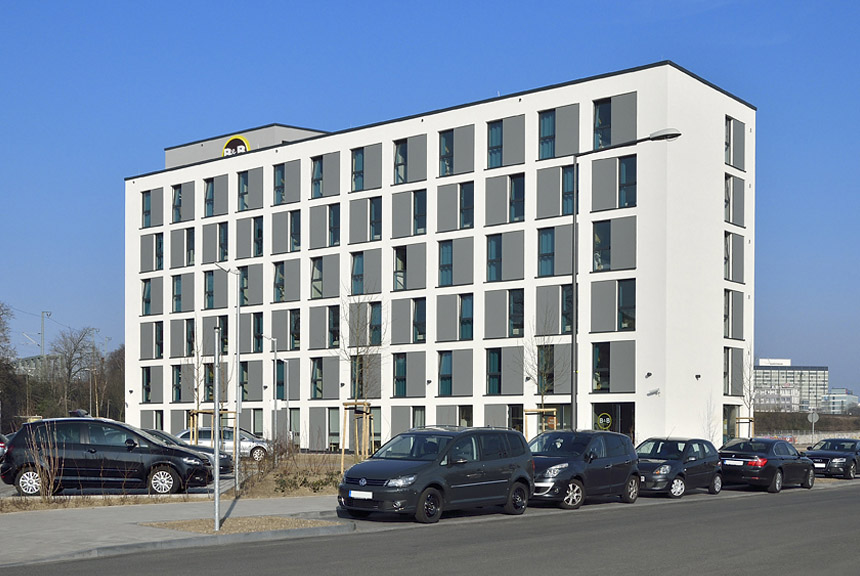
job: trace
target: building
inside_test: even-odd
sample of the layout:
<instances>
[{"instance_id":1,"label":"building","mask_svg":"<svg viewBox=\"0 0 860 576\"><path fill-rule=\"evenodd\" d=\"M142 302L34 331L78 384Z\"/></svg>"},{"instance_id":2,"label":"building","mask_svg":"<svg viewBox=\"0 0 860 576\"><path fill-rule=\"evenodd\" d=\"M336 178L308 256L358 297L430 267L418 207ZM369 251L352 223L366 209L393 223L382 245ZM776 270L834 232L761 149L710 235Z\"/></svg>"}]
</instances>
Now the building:
<instances>
[{"instance_id":1,"label":"building","mask_svg":"<svg viewBox=\"0 0 860 576\"><path fill-rule=\"evenodd\" d=\"M807 412L812 410L826 412L824 398L827 393L829 382L829 371L827 367L819 366L792 366L790 359L760 359L758 364L754 367L754 385L755 395L754 410L760 411Z\"/></svg>"},{"instance_id":2,"label":"building","mask_svg":"<svg viewBox=\"0 0 860 576\"><path fill-rule=\"evenodd\" d=\"M829 414L847 414L852 408L856 408L860 402L860 398L850 390L846 388L832 388L830 391L822 396L820 411Z\"/></svg>"},{"instance_id":3,"label":"building","mask_svg":"<svg viewBox=\"0 0 860 576\"><path fill-rule=\"evenodd\" d=\"M720 437L735 434L737 418L746 416L743 400L745 358L753 352L755 108L669 61L333 133L273 125L165 149L165 170L126 178L126 306L127 418L131 423L177 431L186 426L188 410L211 407L216 343L222 348L221 368L231 409L242 384L241 425L270 437L289 427L304 448L355 447L351 402L367 403L377 443L410 426L437 424L503 425L537 431L538 409L553 410L556 425L618 430L639 439L658 434ZM681 131L680 140L660 141L667 128ZM571 289L574 263L578 290ZM217 343L215 325L225 328Z\"/></svg>"}]
</instances>

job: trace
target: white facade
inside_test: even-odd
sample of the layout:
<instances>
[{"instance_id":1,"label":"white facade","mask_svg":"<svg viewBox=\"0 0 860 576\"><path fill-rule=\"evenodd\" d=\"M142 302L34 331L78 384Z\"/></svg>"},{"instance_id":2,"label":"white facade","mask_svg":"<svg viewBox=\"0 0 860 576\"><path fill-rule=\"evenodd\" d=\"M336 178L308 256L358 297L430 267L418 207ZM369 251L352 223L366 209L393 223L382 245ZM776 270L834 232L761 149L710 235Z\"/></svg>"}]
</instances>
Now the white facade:
<instances>
[{"instance_id":1,"label":"white facade","mask_svg":"<svg viewBox=\"0 0 860 576\"><path fill-rule=\"evenodd\" d=\"M554 226L556 270L561 270L572 246L559 243L573 219L560 208L540 216L538 204L550 198L545 179L573 163L571 154L540 160L540 112L555 109L555 146L571 138L579 157L579 190L576 240L578 303L576 426L582 429L605 425L641 440L653 435L697 436L719 441L735 432L736 417L744 417L743 367L750 364L754 334L755 108L667 61L655 65L363 127L258 149L248 137L250 151L126 179L126 418L131 424L162 427L175 433L186 426L186 412L199 404L187 395L174 402L172 375L177 366L202 386L204 365L213 361L202 349L204 317L228 316L230 334L226 362L229 402L235 401L236 292L234 276L228 278L225 303L205 308L204 273L261 264L262 303L241 306L242 316L261 312L263 336L278 334L278 360L291 362L290 400L275 400L277 386L270 341L263 339L262 352L242 352L241 362L258 362L260 378L243 404L241 423L271 438L288 417L304 448L324 449L350 439L342 430L344 404L351 401L350 363L342 349L309 349L320 307L340 306L340 339L348 338L350 303L381 302L383 322L378 391L369 400L379 441L411 425L454 423L525 426L530 436L537 429L537 415L523 415L542 403L527 363L534 345L554 345L556 393L547 395L545 405L557 407L560 422L570 426L570 336L560 327L541 337L539 292L571 283L569 271L542 276L539 266L539 230ZM633 262L621 269L596 270L595 222L623 220L633 232ZM635 155L635 205L605 208L601 185L610 159ZM439 287L439 242L472 237L471 282ZM474 228L441 231L444 187L469 182L474 186ZM381 288L378 294L356 297L349 295L353 252L380 249ZM522 266L500 281L488 281L488 235L521 240ZM395 247L424 244L424 287L394 291ZM523 220L489 225L498 185L522 174L525 193ZM425 342L391 344L400 322L390 322L404 299L426 300ZM607 289L629 280L635 281L635 331L606 325ZM426 232L395 238L398 194L426 190ZM383 234L379 241L351 242L355 200L381 197ZM473 294L473 339L439 340L451 300L444 296ZM620 104L614 121L632 137L594 152L596 102L616 98ZM381 185L370 190L352 191L353 149L381 150ZM340 204L339 245L311 249L314 207ZM523 290L523 337L488 337L511 308L497 306L501 290ZM297 209L301 214L301 250L272 254L275 215ZM338 255L338 295L312 299L312 258ZM274 165L298 160L300 193L297 203L273 205ZM298 301L274 302L275 262L299 260ZM473 138L455 142L455 173L461 158L469 170L440 177L440 132L470 127ZM261 208L238 211L239 173L262 168L263 203ZM263 255L238 258L241 220L263 217ZM409 148L408 168L426 176L413 182L394 184L396 141L424 136L426 145ZM206 225L226 222L229 238L227 260L204 263ZM440 389L439 352L472 353L468 371L458 363L453 395ZM226 175L228 208L224 215L205 217L205 180ZM338 161L325 184L337 179L336 194L312 199L314 157ZM291 351L273 318L282 310L301 311L301 347ZM605 342L611 349L609 382L609 392L594 390L594 346ZM172 187L193 183L193 213L172 224ZM489 124L504 119L504 160L501 167L489 168ZM337 375L326 374L325 398L313 398L312 367L315 358L335 359ZM193 278L193 308L171 312L174 277ZM164 223L142 227L142 196L161 189L151 213L161 210ZM397 393L394 354L411 353L406 396ZM503 349L499 395L488 381L488 350ZM161 233L163 269L149 271L147 239ZM174 241L192 237L194 257L173 268ZM189 347L176 345L178 321L193 321L196 341ZM632 142L669 126L682 132L678 140ZM142 315L143 292L149 279L151 304L161 297L162 309ZM160 359L150 339L157 322L162 322ZM221 150L230 136L203 141ZM501 267L518 267L503 257Z\"/></svg>"}]
</instances>

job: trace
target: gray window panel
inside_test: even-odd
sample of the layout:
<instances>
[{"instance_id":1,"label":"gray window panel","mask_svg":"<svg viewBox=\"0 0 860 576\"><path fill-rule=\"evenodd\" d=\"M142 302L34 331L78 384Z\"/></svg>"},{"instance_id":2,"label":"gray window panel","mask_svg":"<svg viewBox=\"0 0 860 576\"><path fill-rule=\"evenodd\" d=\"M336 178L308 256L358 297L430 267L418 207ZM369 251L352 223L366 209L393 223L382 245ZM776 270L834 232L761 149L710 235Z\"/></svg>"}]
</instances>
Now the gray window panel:
<instances>
[{"instance_id":1,"label":"gray window panel","mask_svg":"<svg viewBox=\"0 0 860 576\"><path fill-rule=\"evenodd\" d=\"M185 265L185 229L175 229L170 232L170 269L182 267Z\"/></svg>"},{"instance_id":2,"label":"gray window panel","mask_svg":"<svg viewBox=\"0 0 860 576\"><path fill-rule=\"evenodd\" d=\"M141 410L140 414L141 416L141 426L145 428L154 428L154 424L155 416L154 418L155 410Z\"/></svg>"},{"instance_id":3,"label":"gray window panel","mask_svg":"<svg viewBox=\"0 0 860 576\"><path fill-rule=\"evenodd\" d=\"M457 184L451 184L438 187L437 194L437 231L440 232L455 230L459 228L459 193Z\"/></svg>"},{"instance_id":4,"label":"gray window panel","mask_svg":"<svg viewBox=\"0 0 860 576\"><path fill-rule=\"evenodd\" d=\"M322 359L323 369L323 398L328 399L337 399L339 396L339 357L326 357Z\"/></svg>"},{"instance_id":5,"label":"gray window panel","mask_svg":"<svg viewBox=\"0 0 860 576\"><path fill-rule=\"evenodd\" d=\"M523 347L508 347L502 349L502 379L501 390L502 394L512 394L519 395L523 394L524 375L523 364Z\"/></svg>"},{"instance_id":6,"label":"gray window panel","mask_svg":"<svg viewBox=\"0 0 860 576\"><path fill-rule=\"evenodd\" d=\"M406 288L410 290L415 289L422 289L426 287L426 244L420 243L407 246L407 284Z\"/></svg>"},{"instance_id":7,"label":"gray window panel","mask_svg":"<svg viewBox=\"0 0 860 576\"><path fill-rule=\"evenodd\" d=\"M288 360L289 374L289 390L288 392L290 401L296 401L300 400L301 394L301 360L298 358Z\"/></svg>"},{"instance_id":8,"label":"gray window panel","mask_svg":"<svg viewBox=\"0 0 860 576\"><path fill-rule=\"evenodd\" d=\"M501 427L508 427L507 416L507 405L501 404L495 404L493 405L485 405L484 412L485 412L484 417L485 418L484 425L488 427L496 426Z\"/></svg>"},{"instance_id":9,"label":"gray window panel","mask_svg":"<svg viewBox=\"0 0 860 576\"><path fill-rule=\"evenodd\" d=\"M412 330L411 316L412 304L412 299L391 300L391 344L405 344L411 342Z\"/></svg>"},{"instance_id":10,"label":"gray window panel","mask_svg":"<svg viewBox=\"0 0 860 576\"><path fill-rule=\"evenodd\" d=\"M474 237L466 237L464 238L455 238L452 243L453 249L453 285L467 285L473 283L474 263Z\"/></svg>"},{"instance_id":11,"label":"gray window panel","mask_svg":"<svg viewBox=\"0 0 860 576\"><path fill-rule=\"evenodd\" d=\"M561 214L561 171L560 167L553 167L551 168L541 169L537 171L537 217L540 218L557 216Z\"/></svg>"},{"instance_id":12,"label":"gray window panel","mask_svg":"<svg viewBox=\"0 0 860 576\"><path fill-rule=\"evenodd\" d=\"M555 275L570 275L572 270L573 226L569 224L565 225L557 226L555 230L555 242L554 269Z\"/></svg>"},{"instance_id":13,"label":"gray window panel","mask_svg":"<svg viewBox=\"0 0 860 576\"><path fill-rule=\"evenodd\" d=\"M555 112L556 124L555 149L555 156L560 157L574 154L579 152L579 104L573 104L557 108Z\"/></svg>"},{"instance_id":14,"label":"gray window panel","mask_svg":"<svg viewBox=\"0 0 860 576\"><path fill-rule=\"evenodd\" d=\"M273 310L271 317L271 330L272 338L277 339L277 351L289 350L289 311L285 310Z\"/></svg>"},{"instance_id":15,"label":"gray window panel","mask_svg":"<svg viewBox=\"0 0 860 576\"><path fill-rule=\"evenodd\" d=\"M263 167L259 167L248 171L248 196L247 203L248 209L257 209L262 208L263 202Z\"/></svg>"},{"instance_id":16,"label":"gray window panel","mask_svg":"<svg viewBox=\"0 0 860 576\"><path fill-rule=\"evenodd\" d=\"M611 143L613 146L637 140L637 94L633 92L626 94L619 95L611 98Z\"/></svg>"},{"instance_id":17,"label":"gray window panel","mask_svg":"<svg viewBox=\"0 0 860 576\"><path fill-rule=\"evenodd\" d=\"M414 136L407 139L408 160L407 175L407 181L411 183L426 180L427 170L427 137L425 133L421 135Z\"/></svg>"},{"instance_id":18,"label":"gray window panel","mask_svg":"<svg viewBox=\"0 0 860 576\"><path fill-rule=\"evenodd\" d=\"M392 436L396 435L405 431L411 427L411 406L393 406L391 409L391 432Z\"/></svg>"},{"instance_id":19,"label":"gray window panel","mask_svg":"<svg viewBox=\"0 0 860 576\"><path fill-rule=\"evenodd\" d=\"M437 340L441 342L454 341L458 340L458 300L459 296L454 294L437 295L436 322Z\"/></svg>"},{"instance_id":20,"label":"gray window panel","mask_svg":"<svg viewBox=\"0 0 860 576\"><path fill-rule=\"evenodd\" d=\"M473 349L466 349L452 351L452 396L472 396L473 392Z\"/></svg>"},{"instance_id":21,"label":"gray window panel","mask_svg":"<svg viewBox=\"0 0 860 576\"><path fill-rule=\"evenodd\" d=\"M743 283L744 281L744 237L736 234L731 234L731 276L732 274L731 280L736 282Z\"/></svg>"},{"instance_id":22,"label":"gray window panel","mask_svg":"<svg viewBox=\"0 0 860 576\"><path fill-rule=\"evenodd\" d=\"M744 213L744 196L745 192L744 187L744 180L736 177L732 177L732 223L741 226L745 226Z\"/></svg>"},{"instance_id":23,"label":"gray window panel","mask_svg":"<svg viewBox=\"0 0 860 576\"><path fill-rule=\"evenodd\" d=\"M163 277L151 278L150 305L151 315L158 315L163 313Z\"/></svg>"},{"instance_id":24,"label":"gray window panel","mask_svg":"<svg viewBox=\"0 0 860 576\"><path fill-rule=\"evenodd\" d=\"M202 317L202 334L198 335L202 342L201 351L203 355L210 356L214 354L216 338L215 329L218 323L218 318L215 316Z\"/></svg>"},{"instance_id":25,"label":"gray window panel","mask_svg":"<svg viewBox=\"0 0 860 576\"><path fill-rule=\"evenodd\" d=\"M618 160L615 158L603 159L592 161L592 211L598 211L617 208L617 164Z\"/></svg>"},{"instance_id":26,"label":"gray window panel","mask_svg":"<svg viewBox=\"0 0 860 576\"><path fill-rule=\"evenodd\" d=\"M373 145L364 147L364 190L368 190L381 188L382 184L382 145L379 143Z\"/></svg>"},{"instance_id":27,"label":"gray window panel","mask_svg":"<svg viewBox=\"0 0 860 576\"><path fill-rule=\"evenodd\" d=\"M182 291L181 310L183 312L189 312L194 310L194 298L195 294L194 287L194 273L181 274Z\"/></svg>"},{"instance_id":28,"label":"gray window panel","mask_svg":"<svg viewBox=\"0 0 860 576\"><path fill-rule=\"evenodd\" d=\"M412 192L400 192L392 195L392 238L400 238L410 236L413 229L412 206Z\"/></svg>"},{"instance_id":29,"label":"gray window panel","mask_svg":"<svg viewBox=\"0 0 860 576\"><path fill-rule=\"evenodd\" d=\"M224 175L216 176L214 179L214 191L213 214L215 216L228 214L229 188L228 175Z\"/></svg>"},{"instance_id":30,"label":"gray window panel","mask_svg":"<svg viewBox=\"0 0 860 576\"><path fill-rule=\"evenodd\" d=\"M339 152L336 152L323 155L323 196L334 196L339 194L339 177L340 167Z\"/></svg>"},{"instance_id":31,"label":"gray window panel","mask_svg":"<svg viewBox=\"0 0 860 576\"><path fill-rule=\"evenodd\" d=\"M381 398L381 354L371 354L365 356L368 368L365 379L365 397L369 399L376 399Z\"/></svg>"},{"instance_id":32,"label":"gray window panel","mask_svg":"<svg viewBox=\"0 0 860 576\"><path fill-rule=\"evenodd\" d=\"M327 347L327 330L328 326L327 317L327 309L326 305L321 307L311 307L309 310L309 342L308 346L310 350L319 349L323 349Z\"/></svg>"},{"instance_id":33,"label":"gray window panel","mask_svg":"<svg viewBox=\"0 0 860 576\"><path fill-rule=\"evenodd\" d=\"M284 203L295 203L301 201L301 181L300 160L295 160L285 163L284 174Z\"/></svg>"},{"instance_id":34,"label":"gray window panel","mask_svg":"<svg viewBox=\"0 0 860 576\"><path fill-rule=\"evenodd\" d=\"M145 360L154 358L154 331L155 323L140 323L140 359Z\"/></svg>"},{"instance_id":35,"label":"gray window panel","mask_svg":"<svg viewBox=\"0 0 860 576\"><path fill-rule=\"evenodd\" d=\"M237 220L236 232L237 252L237 258L246 258L251 257L253 240L252 227L253 218L245 218Z\"/></svg>"},{"instance_id":36,"label":"gray window panel","mask_svg":"<svg viewBox=\"0 0 860 576\"><path fill-rule=\"evenodd\" d=\"M536 335L541 336L559 334L560 322L560 286L538 286L536 290Z\"/></svg>"},{"instance_id":37,"label":"gray window panel","mask_svg":"<svg viewBox=\"0 0 860 576\"><path fill-rule=\"evenodd\" d=\"M301 297L301 261L298 259L285 261L284 265L285 287L284 301L290 302L299 301Z\"/></svg>"},{"instance_id":38,"label":"gray window panel","mask_svg":"<svg viewBox=\"0 0 860 576\"><path fill-rule=\"evenodd\" d=\"M436 425L457 425L457 420L456 416L457 406L437 406L436 413Z\"/></svg>"},{"instance_id":39,"label":"gray window panel","mask_svg":"<svg viewBox=\"0 0 860 576\"><path fill-rule=\"evenodd\" d=\"M635 392L635 341L619 341L610 343L610 392L614 393Z\"/></svg>"},{"instance_id":40,"label":"gray window panel","mask_svg":"<svg viewBox=\"0 0 860 576\"><path fill-rule=\"evenodd\" d=\"M615 331L617 323L617 312L616 281L611 281L593 282L591 285L591 332L608 332Z\"/></svg>"},{"instance_id":41,"label":"gray window panel","mask_svg":"<svg viewBox=\"0 0 860 576\"><path fill-rule=\"evenodd\" d=\"M499 224L507 223L509 206L508 203L508 176L500 176L486 179L486 187L485 192L486 208L485 213L487 226Z\"/></svg>"},{"instance_id":42,"label":"gray window panel","mask_svg":"<svg viewBox=\"0 0 860 576\"><path fill-rule=\"evenodd\" d=\"M743 322L744 316L743 312L744 302L744 295L742 292L734 291L730 291L731 295L732 313L731 338L736 339L743 339Z\"/></svg>"},{"instance_id":43,"label":"gray window panel","mask_svg":"<svg viewBox=\"0 0 860 576\"><path fill-rule=\"evenodd\" d=\"M349 235L349 243L357 243L366 242L368 238L369 219L368 214L368 199L356 199L350 201L349 208L349 224L350 228Z\"/></svg>"},{"instance_id":44,"label":"gray window panel","mask_svg":"<svg viewBox=\"0 0 860 576\"><path fill-rule=\"evenodd\" d=\"M218 250L217 224L209 224L203 226L203 263L212 263L217 260Z\"/></svg>"},{"instance_id":45,"label":"gray window panel","mask_svg":"<svg viewBox=\"0 0 860 576\"><path fill-rule=\"evenodd\" d=\"M525 155L525 137L524 133L525 121L525 115L521 115L503 119L503 139L502 164L505 166L524 163Z\"/></svg>"},{"instance_id":46,"label":"gray window panel","mask_svg":"<svg viewBox=\"0 0 860 576\"><path fill-rule=\"evenodd\" d=\"M382 285L381 264L382 249L364 250L364 290L365 294L377 294L381 292Z\"/></svg>"},{"instance_id":47,"label":"gray window panel","mask_svg":"<svg viewBox=\"0 0 860 576\"><path fill-rule=\"evenodd\" d=\"M487 291L484 298L485 310L484 314L485 322L485 338L500 338L507 337L508 333L507 313L508 301L508 290L495 290L493 291Z\"/></svg>"},{"instance_id":48,"label":"gray window panel","mask_svg":"<svg viewBox=\"0 0 860 576\"><path fill-rule=\"evenodd\" d=\"M272 254L280 254L289 252L289 212L279 212L272 215L272 223L271 227L272 233Z\"/></svg>"},{"instance_id":49,"label":"gray window panel","mask_svg":"<svg viewBox=\"0 0 860 576\"><path fill-rule=\"evenodd\" d=\"M245 389L247 395L245 398L246 401L262 401L263 397L262 381L263 379L263 364L261 360L248 361L248 380Z\"/></svg>"},{"instance_id":50,"label":"gray window panel","mask_svg":"<svg viewBox=\"0 0 860 576\"><path fill-rule=\"evenodd\" d=\"M309 241L311 249L326 247L328 236L328 219L327 221L328 206L312 206L309 211L310 225L309 231L310 237Z\"/></svg>"},{"instance_id":51,"label":"gray window panel","mask_svg":"<svg viewBox=\"0 0 860 576\"><path fill-rule=\"evenodd\" d=\"M739 348L730 348L730 391L732 396L742 396L744 383L743 380L743 350Z\"/></svg>"},{"instance_id":52,"label":"gray window panel","mask_svg":"<svg viewBox=\"0 0 860 576\"><path fill-rule=\"evenodd\" d=\"M249 305L257 305L262 304L263 298L263 273L262 264L255 264L248 267L248 280L247 303Z\"/></svg>"},{"instance_id":53,"label":"gray window panel","mask_svg":"<svg viewBox=\"0 0 860 576\"><path fill-rule=\"evenodd\" d=\"M253 352L253 339L252 330L253 314L240 314L240 353L244 354Z\"/></svg>"},{"instance_id":54,"label":"gray window panel","mask_svg":"<svg viewBox=\"0 0 860 576\"><path fill-rule=\"evenodd\" d=\"M358 346L366 346L368 341L369 324L368 309L368 303L362 302L351 302L349 305L349 330L348 345L353 347Z\"/></svg>"},{"instance_id":55,"label":"gray window panel","mask_svg":"<svg viewBox=\"0 0 860 576\"><path fill-rule=\"evenodd\" d=\"M194 365L190 364L183 364L180 369L180 376L181 380L180 385L181 402L194 402L195 398L195 391L197 388L197 381L195 377L195 372ZM185 423L184 412L179 412L182 416L182 426L177 430L180 431L186 428Z\"/></svg>"},{"instance_id":56,"label":"gray window panel","mask_svg":"<svg viewBox=\"0 0 860 576\"><path fill-rule=\"evenodd\" d=\"M507 232L502 235L502 280L519 280L524 278L524 231L519 231Z\"/></svg>"},{"instance_id":57,"label":"gray window panel","mask_svg":"<svg viewBox=\"0 0 860 576\"><path fill-rule=\"evenodd\" d=\"M195 196L195 184L192 180L192 182L183 183L181 186L181 195L182 201L180 217L182 222L194 220Z\"/></svg>"},{"instance_id":58,"label":"gray window panel","mask_svg":"<svg viewBox=\"0 0 860 576\"><path fill-rule=\"evenodd\" d=\"M323 256L323 296L325 298L338 296L340 292L339 267L339 255L337 254Z\"/></svg>"},{"instance_id":59,"label":"gray window panel","mask_svg":"<svg viewBox=\"0 0 860 576\"><path fill-rule=\"evenodd\" d=\"M744 160L745 154L745 124L739 121L734 119L732 121L732 165L738 169L745 170L745 164Z\"/></svg>"},{"instance_id":60,"label":"gray window panel","mask_svg":"<svg viewBox=\"0 0 860 576\"><path fill-rule=\"evenodd\" d=\"M151 366L151 403L162 403L164 398L163 391L163 366Z\"/></svg>"},{"instance_id":61,"label":"gray window panel","mask_svg":"<svg viewBox=\"0 0 860 576\"><path fill-rule=\"evenodd\" d=\"M252 428L252 413L253 409L244 408L239 416L239 423L240 427L249 430Z\"/></svg>"},{"instance_id":62,"label":"gray window panel","mask_svg":"<svg viewBox=\"0 0 860 576\"><path fill-rule=\"evenodd\" d=\"M163 225L163 188L159 188L150 191L151 203L151 212L150 221L152 227Z\"/></svg>"},{"instance_id":63,"label":"gray window panel","mask_svg":"<svg viewBox=\"0 0 860 576\"><path fill-rule=\"evenodd\" d=\"M424 351L406 353L406 396L412 398L422 398L426 396L426 391L427 387L426 360Z\"/></svg>"},{"instance_id":64,"label":"gray window panel","mask_svg":"<svg viewBox=\"0 0 860 576\"><path fill-rule=\"evenodd\" d=\"M554 347L554 372L553 376L554 380L554 394L569 394L571 390L570 381L570 373L572 365L570 352L571 348L571 344L556 344Z\"/></svg>"},{"instance_id":65,"label":"gray window panel","mask_svg":"<svg viewBox=\"0 0 860 576\"><path fill-rule=\"evenodd\" d=\"M474 171L474 125L460 127L453 129L454 139L454 174L461 174Z\"/></svg>"},{"instance_id":66,"label":"gray window panel","mask_svg":"<svg viewBox=\"0 0 860 576\"><path fill-rule=\"evenodd\" d=\"M154 270L155 238L155 233L141 237L140 248L140 272L148 272Z\"/></svg>"},{"instance_id":67,"label":"gray window panel","mask_svg":"<svg viewBox=\"0 0 860 576\"><path fill-rule=\"evenodd\" d=\"M611 222L611 270L629 269L636 268L636 217L626 217L628 218L613 219Z\"/></svg>"},{"instance_id":68,"label":"gray window panel","mask_svg":"<svg viewBox=\"0 0 860 576\"><path fill-rule=\"evenodd\" d=\"M228 279L227 277L228 273L220 269L213 270L214 288L214 308L226 308L227 304L228 290L227 285Z\"/></svg>"},{"instance_id":69,"label":"gray window panel","mask_svg":"<svg viewBox=\"0 0 860 576\"><path fill-rule=\"evenodd\" d=\"M321 407L311 407L309 410L308 435L309 449L315 451L319 451L327 449L328 445L328 428L326 424L326 414L327 408Z\"/></svg>"}]
</instances>

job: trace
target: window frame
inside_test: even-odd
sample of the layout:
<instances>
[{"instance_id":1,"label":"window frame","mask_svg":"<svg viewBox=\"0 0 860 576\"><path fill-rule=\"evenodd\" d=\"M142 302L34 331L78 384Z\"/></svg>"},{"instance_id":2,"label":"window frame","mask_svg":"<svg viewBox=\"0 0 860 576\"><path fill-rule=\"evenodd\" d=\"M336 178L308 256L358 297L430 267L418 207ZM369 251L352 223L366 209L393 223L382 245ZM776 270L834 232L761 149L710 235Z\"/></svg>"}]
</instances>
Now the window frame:
<instances>
[{"instance_id":1,"label":"window frame","mask_svg":"<svg viewBox=\"0 0 860 576\"><path fill-rule=\"evenodd\" d=\"M351 150L351 191L364 191L364 147Z\"/></svg>"},{"instance_id":2,"label":"window frame","mask_svg":"<svg viewBox=\"0 0 860 576\"><path fill-rule=\"evenodd\" d=\"M556 120L556 110L552 109L539 112L538 124L539 128L538 155L539 160L555 158Z\"/></svg>"},{"instance_id":3,"label":"window frame","mask_svg":"<svg viewBox=\"0 0 860 576\"><path fill-rule=\"evenodd\" d=\"M439 131L439 177L454 175L454 129Z\"/></svg>"}]
</instances>

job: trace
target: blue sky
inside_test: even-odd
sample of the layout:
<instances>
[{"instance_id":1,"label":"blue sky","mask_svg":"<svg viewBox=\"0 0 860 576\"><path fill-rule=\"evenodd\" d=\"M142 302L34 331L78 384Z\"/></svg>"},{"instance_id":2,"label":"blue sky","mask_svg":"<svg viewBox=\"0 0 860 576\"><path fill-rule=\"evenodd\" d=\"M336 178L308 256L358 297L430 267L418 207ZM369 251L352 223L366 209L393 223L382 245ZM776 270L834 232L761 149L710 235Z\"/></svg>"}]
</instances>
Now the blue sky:
<instances>
[{"instance_id":1,"label":"blue sky","mask_svg":"<svg viewBox=\"0 0 860 576\"><path fill-rule=\"evenodd\" d=\"M53 312L44 332L48 343L65 327L96 326L110 350L123 342L123 227L124 177L163 169L163 148L274 122L326 130L338 130L668 59L757 106L756 357L791 358L795 364L830 366L832 386L860 387L860 308L856 291L860 283L860 182L851 177L860 157L860 43L855 27L860 18L860 2L674 0L577 2L437 2L396 2L10 2L0 2L0 128L2 135L0 158L0 300L14 307L13 342L21 356L39 354L23 333L38 340L41 309Z\"/></svg>"}]
</instances>

